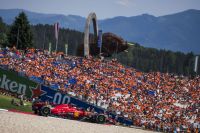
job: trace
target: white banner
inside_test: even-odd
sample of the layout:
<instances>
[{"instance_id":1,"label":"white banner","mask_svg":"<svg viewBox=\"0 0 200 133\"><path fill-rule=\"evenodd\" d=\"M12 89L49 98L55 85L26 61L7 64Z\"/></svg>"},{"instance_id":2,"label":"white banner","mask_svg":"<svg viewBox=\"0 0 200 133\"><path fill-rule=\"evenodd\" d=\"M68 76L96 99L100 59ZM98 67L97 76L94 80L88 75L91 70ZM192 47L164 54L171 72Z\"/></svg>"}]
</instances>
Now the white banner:
<instances>
[{"instance_id":1,"label":"white banner","mask_svg":"<svg viewBox=\"0 0 200 133\"><path fill-rule=\"evenodd\" d=\"M68 52L68 44L65 44L65 53L67 56Z\"/></svg>"},{"instance_id":2,"label":"white banner","mask_svg":"<svg viewBox=\"0 0 200 133\"><path fill-rule=\"evenodd\" d=\"M197 72L198 66L198 60L199 56L197 56L196 55L195 60L194 72Z\"/></svg>"},{"instance_id":3,"label":"white banner","mask_svg":"<svg viewBox=\"0 0 200 133\"><path fill-rule=\"evenodd\" d=\"M58 22L54 24L55 32L55 36L56 40L58 40L59 28L59 23Z\"/></svg>"},{"instance_id":4,"label":"white banner","mask_svg":"<svg viewBox=\"0 0 200 133\"><path fill-rule=\"evenodd\" d=\"M51 52L51 43L49 43L49 55Z\"/></svg>"}]
</instances>

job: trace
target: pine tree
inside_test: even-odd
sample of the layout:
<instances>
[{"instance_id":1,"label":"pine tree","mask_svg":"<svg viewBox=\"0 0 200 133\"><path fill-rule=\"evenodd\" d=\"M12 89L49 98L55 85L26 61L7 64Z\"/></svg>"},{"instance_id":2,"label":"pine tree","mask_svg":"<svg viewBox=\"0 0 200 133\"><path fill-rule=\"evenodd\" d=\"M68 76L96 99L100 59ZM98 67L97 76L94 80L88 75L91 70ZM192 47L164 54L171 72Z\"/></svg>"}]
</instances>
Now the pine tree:
<instances>
[{"instance_id":1,"label":"pine tree","mask_svg":"<svg viewBox=\"0 0 200 133\"><path fill-rule=\"evenodd\" d=\"M16 17L14 22L12 26L11 27L10 33L9 33L8 37L10 45L11 46L15 46L19 49L26 49L28 47L32 47L33 45L33 37L30 26L29 22L25 13L23 12L22 12L17 16L19 17Z\"/></svg>"}]
</instances>

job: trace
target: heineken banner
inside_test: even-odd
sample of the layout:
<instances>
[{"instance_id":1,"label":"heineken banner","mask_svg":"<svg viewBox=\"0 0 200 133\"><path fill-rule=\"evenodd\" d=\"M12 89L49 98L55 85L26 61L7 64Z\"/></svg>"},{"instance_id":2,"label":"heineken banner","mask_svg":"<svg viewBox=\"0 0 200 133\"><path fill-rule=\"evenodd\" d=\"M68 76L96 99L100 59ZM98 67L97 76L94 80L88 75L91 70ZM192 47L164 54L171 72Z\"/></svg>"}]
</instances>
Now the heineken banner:
<instances>
[{"instance_id":1,"label":"heineken banner","mask_svg":"<svg viewBox=\"0 0 200 133\"><path fill-rule=\"evenodd\" d=\"M0 89L3 89L11 92L14 93L21 95L22 94L26 96L27 98L31 98L36 97L41 94L36 94L38 93L34 90L37 90L37 84L24 77L18 76L19 75L15 72L7 71L0 68Z\"/></svg>"}]
</instances>

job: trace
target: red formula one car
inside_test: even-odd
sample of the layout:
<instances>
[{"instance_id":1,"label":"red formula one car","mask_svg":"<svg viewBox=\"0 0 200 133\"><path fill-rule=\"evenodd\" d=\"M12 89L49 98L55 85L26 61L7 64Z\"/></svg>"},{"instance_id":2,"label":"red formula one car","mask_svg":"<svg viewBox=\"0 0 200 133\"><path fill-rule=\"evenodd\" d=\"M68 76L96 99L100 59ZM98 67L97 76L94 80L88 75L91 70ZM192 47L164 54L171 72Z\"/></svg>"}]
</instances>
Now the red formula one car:
<instances>
[{"instance_id":1,"label":"red formula one car","mask_svg":"<svg viewBox=\"0 0 200 133\"><path fill-rule=\"evenodd\" d=\"M34 102L32 106L32 110L33 110L35 114L38 114L42 116L53 116L72 119L83 120L98 123L105 123L108 119L107 115L95 113L86 111L82 109L78 108L73 105L67 104L59 104L61 105L50 104L43 102Z\"/></svg>"}]
</instances>

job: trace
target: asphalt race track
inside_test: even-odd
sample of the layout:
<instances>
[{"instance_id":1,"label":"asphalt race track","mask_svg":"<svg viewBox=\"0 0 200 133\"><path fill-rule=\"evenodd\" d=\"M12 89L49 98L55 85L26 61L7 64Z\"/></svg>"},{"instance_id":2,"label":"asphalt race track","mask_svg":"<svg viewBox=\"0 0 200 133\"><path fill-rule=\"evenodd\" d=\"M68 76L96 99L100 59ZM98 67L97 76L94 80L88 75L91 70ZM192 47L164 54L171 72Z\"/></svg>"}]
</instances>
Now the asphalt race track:
<instances>
[{"instance_id":1,"label":"asphalt race track","mask_svg":"<svg viewBox=\"0 0 200 133\"><path fill-rule=\"evenodd\" d=\"M57 133L107 133L150 133L153 131L148 131L144 130L131 128L118 126L110 125L93 124L93 123L82 122L74 120L61 119L59 118L45 117L25 114L0 110L0 132L3 133Z\"/></svg>"}]
</instances>

